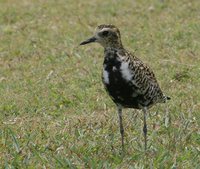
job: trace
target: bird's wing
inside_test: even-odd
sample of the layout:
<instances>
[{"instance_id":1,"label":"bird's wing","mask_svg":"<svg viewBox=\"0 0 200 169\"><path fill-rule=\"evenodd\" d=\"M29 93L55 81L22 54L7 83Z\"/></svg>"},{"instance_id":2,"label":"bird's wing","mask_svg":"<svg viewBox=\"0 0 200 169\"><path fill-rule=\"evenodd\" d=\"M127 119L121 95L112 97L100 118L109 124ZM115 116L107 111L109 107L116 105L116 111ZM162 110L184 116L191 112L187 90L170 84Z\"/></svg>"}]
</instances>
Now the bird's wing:
<instances>
[{"instance_id":1,"label":"bird's wing","mask_svg":"<svg viewBox=\"0 0 200 169\"><path fill-rule=\"evenodd\" d=\"M154 74L152 70L138 58L136 57L132 54L126 51L124 52L122 52L118 53L122 56L124 56L125 60L130 64L128 65L129 69L131 75L132 73L132 77L131 81L132 85L134 85L137 90L137 94L144 94L147 90L149 87L154 88L156 88L160 90L158 83Z\"/></svg>"}]
</instances>

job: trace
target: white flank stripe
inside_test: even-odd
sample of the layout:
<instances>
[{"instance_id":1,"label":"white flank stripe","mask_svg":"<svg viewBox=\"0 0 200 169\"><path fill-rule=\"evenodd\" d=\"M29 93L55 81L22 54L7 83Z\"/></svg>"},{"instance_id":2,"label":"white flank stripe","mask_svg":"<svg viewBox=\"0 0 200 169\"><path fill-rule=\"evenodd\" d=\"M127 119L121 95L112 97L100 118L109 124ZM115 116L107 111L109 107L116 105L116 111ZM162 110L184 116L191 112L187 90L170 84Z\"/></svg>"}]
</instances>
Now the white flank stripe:
<instances>
[{"instance_id":1,"label":"white flank stripe","mask_svg":"<svg viewBox=\"0 0 200 169\"><path fill-rule=\"evenodd\" d=\"M103 77L104 83L109 84L109 74L104 68L103 73Z\"/></svg>"},{"instance_id":2,"label":"white flank stripe","mask_svg":"<svg viewBox=\"0 0 200 169\"><path fill-rule=\"evenodd\" d=\"M121 65L120 69L121 67L121 72L124 79L128 81L130 81L132 79L132 75L129 69L128 63L127 62L123 62L122 61Z\"/></svg>"}]
</instances>

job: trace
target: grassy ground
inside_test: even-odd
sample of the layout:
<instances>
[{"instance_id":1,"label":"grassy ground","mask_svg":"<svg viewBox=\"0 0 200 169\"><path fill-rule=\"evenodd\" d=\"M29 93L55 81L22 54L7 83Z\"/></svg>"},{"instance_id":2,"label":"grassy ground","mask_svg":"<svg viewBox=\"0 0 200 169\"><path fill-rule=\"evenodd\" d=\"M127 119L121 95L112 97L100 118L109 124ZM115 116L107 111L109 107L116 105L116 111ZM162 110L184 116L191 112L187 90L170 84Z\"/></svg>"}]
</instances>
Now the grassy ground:
<instances>
[{"instance_id":1,"label":"grassy ground","mask_svg":"<svg viewBox=\"0 0 200 169\"><path fill-rule=\"evenodd\" d=\"M178 169L199 168L200 160L200 81L200 23L199 0L153 0L149 1L143 0L133 1L127 0L104 1L100 0L86 1L70 0L36 0L32 1L0 0L0 167L5 168L143 168L169 168ZM101 80L101 73L103 58L103 50L99 45L95 44L82 47L78 47L79 43L92 35L94 27L103 23L111 23L116 25L120 28L124 45L152 67L162 88L173 99L167 104L154 106L150 111L148 122L149 131L148 136L148 144L149 150L146 158L143 151L142 112L129 109L125 110L124 116L126 152L123 158L120 154L121 147L118 120L115 106L105 92Z\"/></svg>"}]
</instances>

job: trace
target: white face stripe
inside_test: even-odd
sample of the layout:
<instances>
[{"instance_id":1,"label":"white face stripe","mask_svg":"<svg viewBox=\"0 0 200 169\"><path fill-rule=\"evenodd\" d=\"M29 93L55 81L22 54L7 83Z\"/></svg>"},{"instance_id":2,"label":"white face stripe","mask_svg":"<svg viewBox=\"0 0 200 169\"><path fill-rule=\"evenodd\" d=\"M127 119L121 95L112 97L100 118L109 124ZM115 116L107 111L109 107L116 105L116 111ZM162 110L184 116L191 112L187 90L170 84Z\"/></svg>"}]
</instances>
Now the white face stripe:
<instances>
[{"instance_id":1,"label":"white face stripe","mask_svg":"<svg viewBox=\"0 0 200 169\"><path fill-rule=\"evenodd\" d=\"M109 84L109 74L104 68L103 73L103 79L104 83Z\"/></svg>"},{"instance_id":2,"label":"white face stripe","mask_svg":"<svg viewBox=\"0 0 200 169\"><path fill-rule=\"evenodd\" d=\"M102 28L100 32L112 30L109 28L103 28L103 30Z\"/></svg>"},{"instance_id":3,"label":"white face stripe","mask_svg":"<svg viewBox=\"0 0 200 169\"><path fill-rule=\"evenodd\" d=\"M125 80L130 81L131 81L131 80L133 76L130 71L129 64L126 62L122 62L121 65L120 69L122 74L122 76Z\"/></svg>"},{"instance_id":4,"label":"white face stripe","mask_svg":"<svg viewBox=\"0 0 200 169\"><path fill-rule=\"evenodd\" d=\"M105 31L110 31L112 29L108 28L104 28L100 30L96 29L98 30L95 30L95 36L99 38L98 33Z\"/></svg>"},{"instance_id":5,"label":"white face stripe","mask_svg":"<svg viewBox=\"0 0 200 169\"><path fill-rule=\"evenodd\" d=\"M100 32L106 31L110 31L112 29L108 28L104 28L100 30L97 29L95 32L95 36L97 40L95 41L98 42L103 46L105 47L105 45L104 38L103 38L100 36L99 35Z\"/></svg>"}]
</instances>

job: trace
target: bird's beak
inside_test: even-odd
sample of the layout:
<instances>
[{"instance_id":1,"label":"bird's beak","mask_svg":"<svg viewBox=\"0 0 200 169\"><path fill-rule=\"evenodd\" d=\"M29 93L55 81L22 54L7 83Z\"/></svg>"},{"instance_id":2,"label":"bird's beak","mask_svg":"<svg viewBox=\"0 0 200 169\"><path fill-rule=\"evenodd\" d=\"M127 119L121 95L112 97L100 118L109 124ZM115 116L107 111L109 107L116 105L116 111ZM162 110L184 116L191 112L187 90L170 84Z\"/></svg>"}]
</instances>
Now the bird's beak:
<instances>
[{"instance_id":1,"label":"bird's beak","mask_svg":"<svg viewBox=\"0 0 200 169\"><path fill-rule=\"evenodd\" d=\"M94 42L97 40L95 37L92 37L80 43L80 45L83 45Z\"/></svg>"}]
</instances>

